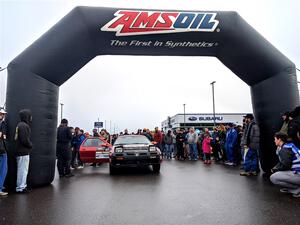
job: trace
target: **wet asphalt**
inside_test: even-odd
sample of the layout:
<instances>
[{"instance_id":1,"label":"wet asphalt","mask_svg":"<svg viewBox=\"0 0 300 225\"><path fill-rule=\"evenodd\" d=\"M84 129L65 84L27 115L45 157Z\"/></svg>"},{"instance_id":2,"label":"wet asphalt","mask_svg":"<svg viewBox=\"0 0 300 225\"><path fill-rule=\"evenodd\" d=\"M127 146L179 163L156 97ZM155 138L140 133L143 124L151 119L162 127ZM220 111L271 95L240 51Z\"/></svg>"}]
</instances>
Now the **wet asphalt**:
<instances>
[{"instance_id":1,"label":"wet asphalt","mask_svg":"<svg viewBox=\"0 0 300 225\"><path fill-rule=\"evenodd\" d=\"M12 193L7 197L0 197L0 225L84 225L125 225L184 224L188 225L193 224L214 225L218 224L233 225L283 225L288 224L295 225L300 224L300 199L296 199L286 194L280 193L278 188L270 184L270 182L261 175L257 177L239 177L239 168L229 168L222 165L205 166L201 161L195 162L188 161L184 162L172 160L163 162L160 174L154 174L147 168L125 170L114 176L109 175L108 165L104 164L96 168L87 166L83 169L74 171L77 176L70 178L61 178L56 177L52 185L31 190L29 194L20 195Z\"/></svg>"}]
</instances>

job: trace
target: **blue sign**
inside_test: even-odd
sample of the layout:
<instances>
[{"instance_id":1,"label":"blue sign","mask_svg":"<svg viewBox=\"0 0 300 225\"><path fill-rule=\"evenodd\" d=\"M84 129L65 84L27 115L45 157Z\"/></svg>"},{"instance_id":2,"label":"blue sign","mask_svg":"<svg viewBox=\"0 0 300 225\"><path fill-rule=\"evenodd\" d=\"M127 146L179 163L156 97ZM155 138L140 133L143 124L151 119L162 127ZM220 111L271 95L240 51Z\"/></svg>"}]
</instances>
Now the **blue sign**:
<instances>
[{"instance_id":1,"label":"blue sign","mask_svg":"<svg viewBox=\"0 0 300 225\"><path fill-rule=\"evenodd\" d=\"M197 119L197 117L191 116L193 117L189 117L188 120L192 121L196 121Z\"/></svg>"},{"instance_id":2,"label":"blue sign","mask_svg":"<svg viewBox=\"0 0 300 225\"><path fill-rule=\"evenodd\" d=\"M103 122L94 122L94 128L103 128Z\"/></svg>"}]
</instances>

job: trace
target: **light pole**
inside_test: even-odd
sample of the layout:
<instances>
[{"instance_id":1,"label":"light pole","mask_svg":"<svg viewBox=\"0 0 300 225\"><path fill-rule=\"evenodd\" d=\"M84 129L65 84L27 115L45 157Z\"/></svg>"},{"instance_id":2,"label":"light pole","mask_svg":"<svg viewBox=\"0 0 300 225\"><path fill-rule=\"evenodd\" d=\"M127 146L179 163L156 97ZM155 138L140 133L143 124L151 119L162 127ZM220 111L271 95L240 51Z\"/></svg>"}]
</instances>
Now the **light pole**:
<instances>
[{"instance_id":1,"label":"light pole","mask_svg":"<svg viewBox=\"0 0 300 225\"><path fill-rule=\"evenodd\" d=\"M185 108L186 104L184 102L183 106L184 112L184 130L186 126L185 110Z\"/></svg>"},{"instance_id":2,"label":"light pole","mask_svg":"<svg viewBox=\"0 0 300 225\"><path fill-rule=\"evenodd\" d=\"M61 121L63 118L63 105L65 104L61 103L60 102L61 108Z\"/></svg>"},{"instance_id":3,"label":"light pole","mask_svg":"<svg viewBox=\"0 0 300 225\"><path fill-rule=\"evenodd\" d=\"M211 82L213 83L209 83L212 85L212 89L213 103L213 114L214 128L216 125L215 110L215 106L214 91L214 84L217 82L215 81Z\"/></svg>"},{"instance_id":4,"label":"light pole","mask_svg":"<svg viewBox=\"0 0 300 225\"><path fill-rule=\"evenodd\" d=\"M2 68L1 66L0 68L0 72L1 72L7 69L7 67ZM4 102L4 104L3 108L5 108L6 102ZM3 88L0 89L4 90L6 88L1 89ZM3 81L3 83L4 83L4 82ZM0 100L1 100L1 99L0 98ZM5 101L5 100L4 99L4 101Z\"/></svg>"}]
</instances>

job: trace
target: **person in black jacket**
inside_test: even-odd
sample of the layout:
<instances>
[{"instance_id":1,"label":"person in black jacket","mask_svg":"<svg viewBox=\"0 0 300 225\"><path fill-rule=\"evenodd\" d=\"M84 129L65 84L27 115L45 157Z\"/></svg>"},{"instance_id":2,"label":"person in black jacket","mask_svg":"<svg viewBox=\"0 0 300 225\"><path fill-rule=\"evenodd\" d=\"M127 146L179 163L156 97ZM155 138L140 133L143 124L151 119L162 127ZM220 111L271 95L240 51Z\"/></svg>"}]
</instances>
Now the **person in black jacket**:
<instances>
[{"instance_id":1,"label":"person in black jacket","mask_svg":"<svg viewBox=\"0 0 300 225\"><path fill-rule=\"evenodd\" d=\"M288 141L292 141L297 147L298 148L300 148L300 106L298 106L291 112L289 116L293 119L290 122L289 120L287 133L288 135Z\"/></svg>"},{"instance_id":2,"label":"person in black jacket","mask_svg":"<svg viewBox=\"0 0 300 225\"><path fill-rule=\"evenodd\" d=\"M68 120L66 119L62 119L60 125L57 130L57 146L56 150L57 160L57 166L60 178L61 177L70 177L74 176L71 172L70 166L72 157L71 146L71 142L73 137L72 134L70 127L68 127Z\"/></svg>"},{"instance_id":3,"label":"person in black jacket","mask_svg":"<svg viewBox=\"0 0 300 225\"><path fill-rule=\"evenodd\" d=\"M6 136L6 130L7 132L6 125L5 120L4 120L6 112L4 109L0 109L0 196L5 196L9 193L3 191L4 186L3 188L4 183L7 173L7 161Z\"/></svg>"},{"instance_id":4,"label":"person in black jacket","mask_svg":"<svg viewBox=\"0 0 300 225\"><path fill-rule=\"evenodd\" d=\"M259 151L260 131L258 126L254 120L254 118L253 114L246 114L245 119L246 125L245 130L241 139L241 143L240 145L243 150L244 154L244 171L240 172L241 177L242 176L257 176L260 169L259 168L259 162L258 155Z\"/></svg>"},{"instance_id":5,"label":"person in black jacket","mask_svg":"<svg viewBox=\"0 0 300 225\"><path fill-rule=\"evenodd\" d=\"M277 154L279 158L279 163L271 170L273 174L270 177L271 182L276 185L280 187L280 192L293 194L291 195L294 197L300 198L300 150L296 147L294 143L290 142L287 142L287 134L279 132L275 134L275 143L278 148L277 150Z\"/></svg>"},{"instance_id":6,"label":"person in black jacket","mask_svg":"<svg viewBox=\"0 0 300 225\"><path fill-rule=\"evenodd\" d=\"M177 154L177 159L180 160L185 160L184 151L184 144L185 138L182 130L179 130L177 133L176 138Z\"/></svg>"},{"instance_id":7,"label":"person in black jacket","mask_svg":"<svg viewBox=\"0 0 300 225\"><path fill-rule=\"evenodd\" d=\"M285 133L279 132L275 134L275 143L277 147L276 154L277 154L279 158L279 162L271 169L271 172L274 173L279 171L283 171L290 170L292 165L292 155L293 153L291 149L287 148L284 147L284 144L287 143L287 136Z\"/></svg>"},{"instance_id":8,"label":"person in black jacket","mask_svg":"<svg viewBox=\"0 0 300 225\"><path fill-rule=\"evenodd\" d=\"M27 179L28 171L29 167L30 155L32 148L32 143L30 139L31 133L30 124L32 120L32 115L30 110L28 109L24 109L19 112L19 115L21 120L22 121L17 124L15 135L16 146L15 150L15 154L17 162L17 179L16 192L19 193L26 193L27 191Z\"/></svg>"}]
</instances>

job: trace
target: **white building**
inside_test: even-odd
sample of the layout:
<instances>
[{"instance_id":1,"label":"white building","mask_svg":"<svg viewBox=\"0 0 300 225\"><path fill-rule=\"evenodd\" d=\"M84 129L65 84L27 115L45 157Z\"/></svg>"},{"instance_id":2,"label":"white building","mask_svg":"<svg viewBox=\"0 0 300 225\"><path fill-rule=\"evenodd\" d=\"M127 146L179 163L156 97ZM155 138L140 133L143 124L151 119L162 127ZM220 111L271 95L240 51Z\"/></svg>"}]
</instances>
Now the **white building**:
<instances>
[{"instance_id":1,"label":"white building","mask_svg":"<svg viewBox=\"0 0 300 225\"><path fill-rule=\"evenodd\" d=\"M165 131L168 129L187 128L191 127L195 127L197 129L202 129L206 127L210 129L212 129L214 125L214 118L212 113L202 113L192 114L189 113L185 114L177 114L171 117L169 117L164 121L161 124L162 129ZM215 116L215 120L216 126L221 124L225 125L229 123L233 123L237 125L242 125L243 123L243 117L248 113L216 113Z\"/></svg>"}]
</instances>

